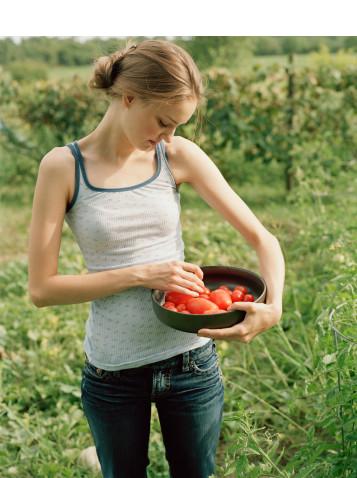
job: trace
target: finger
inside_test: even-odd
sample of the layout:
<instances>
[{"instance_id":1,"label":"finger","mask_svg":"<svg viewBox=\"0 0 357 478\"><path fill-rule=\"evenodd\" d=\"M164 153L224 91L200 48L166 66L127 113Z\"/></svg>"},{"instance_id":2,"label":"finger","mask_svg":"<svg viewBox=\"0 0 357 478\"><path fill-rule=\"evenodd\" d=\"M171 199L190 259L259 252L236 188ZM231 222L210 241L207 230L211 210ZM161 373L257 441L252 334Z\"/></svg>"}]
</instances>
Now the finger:
<instances>
[{"instance_id":1,"label":"finger","mask_svg":"<svg viewBox=\"0 0 357 478\"><path fill-rule=\"evenodd\" d=\"M234 340L241 341L239 342L245 343L247 342L246 337L247 336L240 336L235 333L233 333L229 328L227 332L227 329L202 329L200 330L199 330L197 335L201 337L209 338L217 340L233 341Z\"/></svg>"},{"instance_id":2,"label":"finger","mask_svg":"<svg viewBox=\"0 0 357 478\"><path fill-rule=\"evenodd\" d=\"M242 323L229 327L221 329L200 329L198 330L198 334L206 334L210 335L214 334L220 336L220 337L227 336L227 337L232 335L237 336L243 336L247 335L251 332L245 323L242 322Z\"/></svg>"},{"instance_id":3,"label":"finger","mask_svg":"<svg viewBox=\"0 0 357 478\"><path fill-rule=\"evenodd\" d=\"M202 289L200 285L199 285L195 282L187 280L180 278L179 285L186 288L190 290L193 290L199 293L203 292L202 291Z\"/></svg>"},{"instance_id":4,"label":"finger","mask_svg":"<svg viewBox=\"0 0 357 478\"><path fill-rule=\"evenodd\" d=\"M196 276L196 274L189 272L185 272L184 270L183 275L183 277L188 281L193 281L195 284L196 285L203 288L204 286L204 285L203 281Z\"/></svg>"},{"instance_id":5,"label":"finger","mask_svg":"<svg viewBox=\"0 0 357 478\"><path fill-rule=\"evenodd\" d=\"M233 336L238 339L239 337L243 338L252 333L248 326L246 319L244 321L240 323L233 326L222 329L199 329L197 333L200 336L215 338L228 338Z\"/></svg>"},{"instance_id":6,"label":"finger","mask_svg":"<svg viewBox=\"0 0 357 478\"><path fill-rule=\"evenodd\" d=\"M245 339L244 342L246 343L250 343L254 338L257 334L250 334L252 335L248 335L243 338Z\"/></svg>"},{"instance_id":7,"label":"finger","mask_svg":"<svg viewBox=\"0 0 357 478\"><path fill-rule=\"evenodd\" d=\"M176 291L185 294L190 295L195 298L199 296L199 292L197 290L193 290L189 288L186 288L178 285L169 290L171 290Z\"/></svg>"},{"instance_id":8,"label":"finger","mask_svg":"<svg viewBox=\"0 0 357 478\"><path fill-rule=\"evenodd\" d=\"M203 272L201 269L198 265L182 261L181 264L182 266L185 270L193 273L202 280L203 278Z\"/></svg>"},{"instance_id":9,"label":"finger","mask_svg":"<svg viewBox=\"0 0 357 478\"><path fill-rule=\"evenodd\" d=\"M236 310L242 310L247 312L251 312L255 310L255 304L251 302L233 302L228 308L227 310L229 311Z\"/></svg>"},{"instance_id":10,"label":"finger","mask_svg":"<svg viewBox=\"0 0 357 478\"><path fill-rule=\"evenodd\" d=\"M234 333L235 336L238 336L243 338L250 334L251 332L251 331L247 325L247 323L245 319L243 322L238 324L235 326L231 327L232 333Z\"/></svg>"},{"instance_id":11,"label":"finger","mask_svg":"<svg viewBox=\"0 0 357 478\"><path fill-rule=\"evenodd\" d=\"M218 339L223 339L228 337L226 329L199 329L197 333L198 336L203 337Z\"/></svg>"}]
</instances>

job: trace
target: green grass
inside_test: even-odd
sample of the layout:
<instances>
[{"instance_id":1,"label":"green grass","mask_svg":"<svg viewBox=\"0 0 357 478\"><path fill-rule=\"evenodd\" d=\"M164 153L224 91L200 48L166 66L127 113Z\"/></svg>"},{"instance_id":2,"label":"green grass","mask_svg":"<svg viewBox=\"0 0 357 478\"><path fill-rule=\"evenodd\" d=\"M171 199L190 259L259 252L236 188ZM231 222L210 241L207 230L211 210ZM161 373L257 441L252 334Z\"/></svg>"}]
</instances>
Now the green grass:
<instances>
[{"instance_id":1,"label":"green grass","mask_svg":"<svg viewBox=\"0 0 357 478\"><path fill-rule=\"evenodd\" d=\"M93 71L93 65L73 67L61 66L51 67L48 71L49 80L60 79L69 79L76 75L77 75L84 80L89 80ZM275 64L286 66L288 61L287 56L283 55L278 55L276 56L266 56L247 58L236 71L242 71L247 72L252 69L255 65L259 65L263 67ZM297 68L308 66L310 66L314 63L309 55L295 55L294 59L294 63Z\"/></svg>"},{"instance_id":2,"label":"green grass","mask_svg":"<svg viewBox=\"0 0 357 478\"><path fill-rule=\"evenodd\" d=\"M248 73L254 66L259 65L263 68L276 64L285 67L288 65L288 55L268 55L266 56L259 56L247 57L235 71ZM86 65L84 66L73 67L61 66L51 67L48 71L49 79L68 79L76 75L77 75L84 80L89 80L93 71L93 65ZM357 54L353 53L347 55L343 55L336 53L331 53L324 57L320 57L320 61L342 62L352 64L352 63L357 64ZM317 64L313 53L310 54L294 54L294 67L297 69L305 67L312 67Z\"/></svg>"},{"instance_id":3,"label":"green grass","mask_svg":"<svg viewBox=\"0 0 357 478\"><path fill-rule=\"evenodd\" d=\"M357 414L354 397L356 349L340 342L337 354L328 321L329 310L347 301L342 315L335 318L347 335L356 324L351 298L356 297L357 281L356 227L355 223L357 175L351 171L340 175L329 195L316 202L288 203L281 183L232 185L236 191L269 230L279 238L286 261L286 277L283 318L277 326L259 335L248 345L237 342L218 341L218 350L225 383L225 401L224 418L217 461L217 477L355 478L356 465L356 437L352 427ZM31 191L17 191L17 196L4 196L0 211L2 219L0 288L1 292L0 361L1 384L0 421L0 461L1 477L35 478L90 477L94 474L80 466L77 461L80 451L94 443L80 405L80 377L83 360L82 342L89 304L58 306L38 309L30 303L27 291L26 237L31 213ZM183 235L187 261L199 264L228 264L240 266L260 272L255 252L230 225L196 195L189 185L181 187ZM167 467L157 414L153 406L149 477L167 478ZM61 247L59 273L73 274L85 271L82 257L69 229L65 224ZM337 373L343 381L341 392L337 386ZM342 451L342 424L346 448ZM343 410L343 422L338 419L337 412Z\"/></svg>"},{"instance_id":4,"label":"green grass","mask_svg":"<svg viewBox=\"0 0 357 478\"><path fill-rule=\"evenodd\" d=\"M93 65L87 65L83 66L73 67L64 66L60 66L52 67L48 69L48 76L50 80L63 79L69 79L76 75L78 75L81 79L85 80L89 80L91 76L93 69Z\"/></svg>"}]
</instances>

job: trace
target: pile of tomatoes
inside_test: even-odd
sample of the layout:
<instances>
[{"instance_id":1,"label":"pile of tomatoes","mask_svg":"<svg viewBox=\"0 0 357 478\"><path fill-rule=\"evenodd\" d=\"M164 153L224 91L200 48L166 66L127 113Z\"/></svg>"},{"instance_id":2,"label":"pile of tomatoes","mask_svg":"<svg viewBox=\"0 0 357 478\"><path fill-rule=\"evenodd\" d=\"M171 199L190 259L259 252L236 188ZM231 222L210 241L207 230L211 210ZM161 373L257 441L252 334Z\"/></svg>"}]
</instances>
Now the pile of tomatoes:
<instances>
[{"instance_id":1,"label":"pile of tomatoes","mask_svg":"<svg viewBox=\"0 0 357 478\"><path fill-rule=\"evenodd\" d=\"M163 305L166 309L187 314L213 314L227 312L228 307L234 302L255 302L255 297L251 294L249 294L246 286L238 285L231 291L229 287L225 285L220 285L218 288L212 291L205 286L203 292L199 293L199 297L195 298L190 295L174 291L170 291L165 294L165 302Z\"/></svg>"}]
</instances>

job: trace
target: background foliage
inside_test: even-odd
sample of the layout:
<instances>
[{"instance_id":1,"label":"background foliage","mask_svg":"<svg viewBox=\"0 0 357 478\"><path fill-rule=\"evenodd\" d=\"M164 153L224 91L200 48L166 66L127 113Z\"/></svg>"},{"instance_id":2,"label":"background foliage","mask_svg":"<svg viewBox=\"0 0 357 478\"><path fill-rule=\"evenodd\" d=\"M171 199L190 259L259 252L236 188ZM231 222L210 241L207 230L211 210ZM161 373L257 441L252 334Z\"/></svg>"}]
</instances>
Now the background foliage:
<instances>
[{"instance_id":1,"label":"background foliage","mask_svg":"<svg viewBox=\"0 0 357 478\"><path fill-rule=\"evenodd\" d=\"M281 243L286 262L283 320L277 326L258 336L248 347L236 342L217 342L226 391L224 418L217 462L217 477L356 478L357 463L356 406L356 309L357 269L356 238L357 142L355 37L215 37L196 37L192 39L176 38L191 52L208 80L207 98L202 111L203 122L196 125L197 116L175 133L196 141L213 159L233 188ZM77 463L80 451L93 444L80 404L80 374L83 363L82 343L89 304L36 308L29 299L27 288L27 236L31 215L32 197L40 160L48 150L85 135L96 126L108 103L87 88L93 57L117 49L119 39L94 40L81 44L72 38L62 39L40 37L27 39L17 46L9 39L0 40L0 184L1 188L0 283L0 465L2 477L88 477L94 474ZM257 256L237 232L201 200L186 183L181 188L183 234L187 261L196 263L237 265L259 272ZM80 274L86 271L82 255L65 223L59 261L59 274ZM158 419L153 406L149 477L165 478L168 472ZM334 310L335 324L348 340L335 341L329 318ZM292 63L288 61L287 53L293 53Z\"/></svg>"}]
</instances>

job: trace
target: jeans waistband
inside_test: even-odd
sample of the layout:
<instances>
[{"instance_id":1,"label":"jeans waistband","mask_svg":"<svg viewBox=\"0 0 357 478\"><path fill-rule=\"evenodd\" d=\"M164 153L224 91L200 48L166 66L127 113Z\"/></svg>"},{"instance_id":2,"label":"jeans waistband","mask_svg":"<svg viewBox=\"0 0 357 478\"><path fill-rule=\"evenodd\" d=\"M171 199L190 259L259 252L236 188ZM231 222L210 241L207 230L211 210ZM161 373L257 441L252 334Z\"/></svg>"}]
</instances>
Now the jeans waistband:
<instances>
[{"instance_id":1,"label":"jeans waistband","mask_svg":"<svg viewBox=\"0 0 357 478\"><path fill-rule=\"evenodd\" d=\"M182 371L188 371L190 363L193 357L205 352L213 347L215 349L216 346L214 338L201 347L195 348L188 351L167 359L137 367L130 369L122 369L125 370L129 370L156 369L165 369L175 367L182 367ZM115 373L118 371L106 371L107 374ZM85 352L85 358L86 362L90 363L86 354ZM97 369L98 372L103 369ZM94 365L90 364L96 368Z\"/></svg>"}]
</instances>

